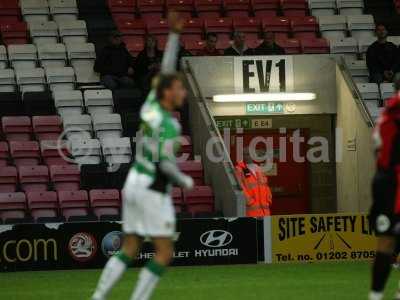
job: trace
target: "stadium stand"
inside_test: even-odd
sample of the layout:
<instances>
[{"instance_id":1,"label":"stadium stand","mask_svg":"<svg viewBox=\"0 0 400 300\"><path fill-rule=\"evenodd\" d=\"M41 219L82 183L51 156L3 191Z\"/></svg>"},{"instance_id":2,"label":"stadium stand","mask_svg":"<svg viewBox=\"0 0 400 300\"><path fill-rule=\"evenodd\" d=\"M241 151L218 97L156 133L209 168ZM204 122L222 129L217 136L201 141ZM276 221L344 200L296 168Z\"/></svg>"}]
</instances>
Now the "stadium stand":
<instances>
[{"instance_id":1,"label":"stadium stand","mask_svg":"<svg viewBox=\"0 0 400 300\"><path fill-rule=\"evenodd\" d=\"M119 191L135 149L131 140L138 128L138 113L145 94L137 90L106 91L99 83L99 76L92 69L99 48L103 47L110 31L118 29L132 54L136 55L143 49L145 34L154 34L159 41L159 47L163 48L168 28L165 18L167 10L179 10L187 19L182 38L184 47L195 55L203 48L206 33L213 32L218 36L217 49L228 48L233 30L243 31L250 45L257 46L264 31L273 31L278 44L285 49L286 54L324 54L344 55L358 89L371 113L376 116L379 111L378 105L392 93L392 84L368 84L368 71L363 56L373 40L375 22L384 22L393 36L389 39L400 44L400 20L394 9L400 7L400 1L367 1L277 0L186 0L182 1L140 0L77 1L73 0L20 0L20 8L16 0L0 0L0 33L3 44L0 48L0 91L2 140L0 147L0 219L7 221L32 216L35 221L61 217L72 220L95 215L99 220L120 215L120 198ZM203 167L200 162L191 161L179 164L183 170L193 176L198 187L190 193L175 188L173 192L174 202L178 212L192 214L210 213L214 210L213 193L205 184ZM194 159L194 151L190 136L185 136L185 144L180 152ZM64 128L66 133L62 142L55 142ZM118 164L122 166L115 172L109 172L109 167ZM15 200L15 206L9 204Z\"/></svg>"}]
</instances>

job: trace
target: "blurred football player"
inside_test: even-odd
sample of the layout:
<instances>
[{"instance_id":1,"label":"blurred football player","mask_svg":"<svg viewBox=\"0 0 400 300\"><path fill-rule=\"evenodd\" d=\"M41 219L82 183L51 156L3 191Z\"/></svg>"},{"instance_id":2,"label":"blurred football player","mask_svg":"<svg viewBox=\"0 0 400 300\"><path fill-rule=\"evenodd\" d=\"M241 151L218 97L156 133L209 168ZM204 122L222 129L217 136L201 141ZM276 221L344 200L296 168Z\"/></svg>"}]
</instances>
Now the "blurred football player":
<instances>
[{"instance_id":1,"label":"blurred football player","mask_svg":"<svg viewBox=\"0 0 400 300\"><path fill-rule=\"evenodd\" d=\"M192 178L180 172L176 163L176 154L179 149L179 142L181 131L178 121L172 116L172 112L183 105L186 94L186 90L181 79L175 71L179 46L179 34L183 27L184 21L177 14L172 12L169 16L170 32L162 62L162 68L154 86L140 112L143 137L138 142L135 162L127 177L123 191L123 223L124 239L121 251L114 256L107 262L92 299L97 300L102 300L106 298L112 288L119 280L127 268L137 256L145 237L150 237L154 245L156 255L141 271L136 287L131 300L146 300L150 298L160 278L171 261L173 256L173 244L172 237L175 232L175 217L173 205L170 193L173 184L189 190L194 186Z\"/></svg>"},{"instance_id":2,"label":"blurred football player","mask_svg":"<svg viewBox=\"0 0 400 300\"><path fill-rule=\"evenodd\" d=\"M373 223L378 240L375 260L373 265L372 276L372 285L368 300L379 300L383 299L383 291L391 270L392 257L400 237L400 81L396 81L395 86L396 94L386 102L385 108L377 122L373 135L376 146L377 162L377 170L373 182L373 203L371 211L371 220ZM400 292L398 292L395 299L400 300Z\"/></svg>"}]
</instances>

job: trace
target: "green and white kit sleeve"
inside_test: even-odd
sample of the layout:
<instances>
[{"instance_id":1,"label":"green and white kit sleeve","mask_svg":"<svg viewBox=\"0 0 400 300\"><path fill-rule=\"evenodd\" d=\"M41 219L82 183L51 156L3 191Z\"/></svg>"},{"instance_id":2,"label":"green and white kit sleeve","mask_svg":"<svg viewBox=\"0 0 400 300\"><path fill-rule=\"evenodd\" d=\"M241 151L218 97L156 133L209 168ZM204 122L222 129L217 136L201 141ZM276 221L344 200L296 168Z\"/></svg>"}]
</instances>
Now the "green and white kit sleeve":
<instances>
[{"instance_id":1,"label":"green and white kit sleeve","mask_svg":"<svg viewBox=\"0 0 400 300\"><path fill-rule=\"evenodd\" d=\"M166 45L165 51L163 56L161 68L161 74L171 74L175 72L176 70L177 59L179 48L179 34L174 32L170 32L168 38Z\"/></svg>"}]
</instances>

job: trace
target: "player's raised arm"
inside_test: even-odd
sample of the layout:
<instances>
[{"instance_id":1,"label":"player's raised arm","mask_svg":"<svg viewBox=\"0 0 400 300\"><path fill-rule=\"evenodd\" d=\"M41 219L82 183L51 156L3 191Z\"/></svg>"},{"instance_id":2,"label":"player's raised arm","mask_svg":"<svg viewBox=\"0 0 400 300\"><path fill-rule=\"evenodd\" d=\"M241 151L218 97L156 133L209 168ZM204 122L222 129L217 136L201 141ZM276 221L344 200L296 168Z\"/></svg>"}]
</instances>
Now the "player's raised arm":
<instances>
[{"instance_id":1,"label":"player's raised arm","mask_svg":"<svg viewBox=\"0 0 400 300\"><path fill-rule=\"evenodd\" d=\"M184 23L184 19L181 18L178 13L174 12L170 12L168 16L168 20L170 27L170 31L166 45L165 51L163 56L161 70L161 74L173 74L176 70L177 58L179 50L179 36L183 28Z\"/></svg>"}]
</instances>

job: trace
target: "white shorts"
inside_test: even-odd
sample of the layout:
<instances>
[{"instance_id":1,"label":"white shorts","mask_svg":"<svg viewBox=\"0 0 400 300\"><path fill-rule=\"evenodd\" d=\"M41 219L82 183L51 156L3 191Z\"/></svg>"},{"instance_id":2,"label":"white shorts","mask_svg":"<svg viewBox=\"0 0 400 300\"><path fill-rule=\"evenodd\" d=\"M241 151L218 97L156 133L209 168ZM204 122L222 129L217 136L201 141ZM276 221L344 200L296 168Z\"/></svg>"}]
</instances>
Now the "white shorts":
<instances>
[{"instance_id":1,"label":"white shorts","mask_svg":"<svg viewBox=\"0 0 400 300\"><path fill-rule=\"evenodd\" d=\"M175 213L171 196L147 188L152 180L148 176L137 173L133 168L129 173L122 192L123 196L123 210L122 212L123 230L125 234L135 234L144 237L171 237L175 234L176 222Z\"/></svg>"}]
</instances>

